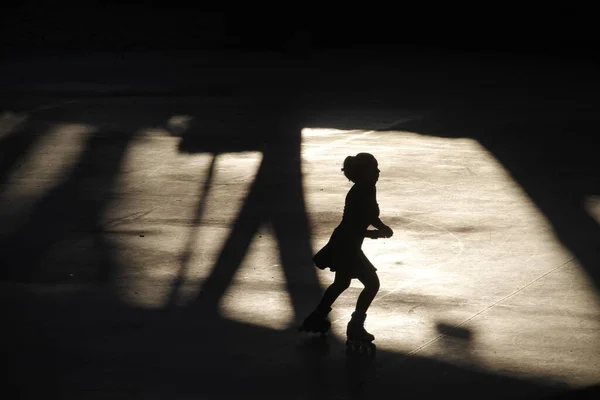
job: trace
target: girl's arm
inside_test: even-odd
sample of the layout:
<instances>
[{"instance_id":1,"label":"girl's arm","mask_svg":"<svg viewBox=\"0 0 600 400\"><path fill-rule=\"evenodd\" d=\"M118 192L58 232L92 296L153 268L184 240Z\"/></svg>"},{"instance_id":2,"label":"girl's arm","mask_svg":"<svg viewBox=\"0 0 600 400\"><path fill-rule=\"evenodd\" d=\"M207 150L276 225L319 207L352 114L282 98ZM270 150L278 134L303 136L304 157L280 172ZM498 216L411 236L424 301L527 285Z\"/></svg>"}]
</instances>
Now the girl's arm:
<instances>
[{"instance_id":1,"label":"girl's arm","mask_svg":"<svg viewBox=\"0 0 600 400\"><path fill-rule=\"evenodd\" d=\"M384 238L388 238L392 236L394 232L388 227L386 227L382 229L372 230L366 230L364 236L368 238L375 239Z\"/></svg>"},{"instance_id":2,"label":"girl's arm","mask_svg":"<svg viewBox=\"0 0 600 400\"><path fill-rule=\"evenodd\" d=\"M373 212L374 216L370 224L374 227L379 231L374 235L378 237L392 237L393 233L392 229L381 221L379 217L379 208L378 204L376 200L376 188L373 191Z\"/></svg>"},{"instance_id":3,"label":"girl's arm","mask_svg":"<svg viewBox=\"0 0 600 400\"><path fill-rule=\"evenodd\" d=\"M367 229L364 235L366 238L375 239L379 238L381 235L380 231L378 230L371 230Z\"/></svg>"},{"instance_id":4,"label":"girl's arm","mask_svg":"<svg viewBox=\"0 0 600 400\"><path fill-rule=\"evenodd\" d=\"M381 219L377 217L371 224L373 226L378 230L373 232L378 232L377 237L390 237L394 234L393 233L392 229L381 221Z\"/></svg>"},{"instance_id":5,"label":"girl's arm","mask_svg":"<svg viewBox=\"0 0 600 400\"><path fill-rule=\"evenodd\" d=\"M371 223L372 226L378 229L385 229L387 226L383 223L379 217L376 217Z\"/></svg>"}]
</instances>

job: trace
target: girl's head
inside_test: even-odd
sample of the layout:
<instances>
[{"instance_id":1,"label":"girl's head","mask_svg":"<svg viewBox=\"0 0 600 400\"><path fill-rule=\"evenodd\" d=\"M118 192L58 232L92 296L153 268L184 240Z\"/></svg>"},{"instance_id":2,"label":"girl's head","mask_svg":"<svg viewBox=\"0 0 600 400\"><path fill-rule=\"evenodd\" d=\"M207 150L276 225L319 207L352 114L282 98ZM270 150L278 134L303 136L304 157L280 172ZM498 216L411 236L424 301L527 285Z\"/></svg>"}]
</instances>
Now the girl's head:
<instances>
[{"instance_id":1,"label":"girl's head","mask_svg":"<svg viewBox=\"0 0 600 400\"><path fill-rule=\"evenodd\" d=\"M362 183L375 184L378 180L380 171L378 168L378 162L372 154L366 153L360 153L355 156L348 156L344 161L342 170L347 178L354 183Z\"/></svg>"}]
</instances>

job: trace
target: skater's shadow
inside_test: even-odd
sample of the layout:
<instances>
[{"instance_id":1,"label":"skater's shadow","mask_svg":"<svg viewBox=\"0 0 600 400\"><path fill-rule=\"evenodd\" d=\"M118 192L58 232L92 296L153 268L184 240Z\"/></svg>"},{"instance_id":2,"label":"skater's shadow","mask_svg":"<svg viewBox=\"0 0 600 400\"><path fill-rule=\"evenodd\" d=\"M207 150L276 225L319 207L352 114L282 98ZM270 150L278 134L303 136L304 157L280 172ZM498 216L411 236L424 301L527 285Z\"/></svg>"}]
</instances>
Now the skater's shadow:
<instances>
[{"instance_id":1,"label":"skater's shadow","mask_svg":"<svg viewBox=\"0 0 600 400\"><path fill-rule=\"evenodd\" d=\"M330 340L326 335L311 335L302 340L296 348L302 355L314 360L327 356L330 351L331 347Z\"/></svg>"},{"instance_id":2,"label":"skater's shadow","mask_svg":"<svg viewBox=\"0 0 600 400\"><path fill-rule=\"evenodd\" d=\"M327 357L330 353L331 347L330 338L326 335L319 335L317 336L310 336L304 339L300 344L296 346L296 350L304 363L306 373L310 376L309 384L314 392L324 396L331 391L330 374L328 370L328 362Z\"/></svg>"},{"instance_id":3,"label":"skater's shadow","mask_svg":"<svg viewBox=\"0 0 600 400\"><path fill-rule=\"evenodd\" d=\"M377 353L376 344L372 343L369 346L357 348L346 347L345 369L347 386L347 391L351 398L358 399L369 398L368 394L373 387L373 382L377 375L377 368L378 366L376 357Z\"/></svg>"}]
</instances>

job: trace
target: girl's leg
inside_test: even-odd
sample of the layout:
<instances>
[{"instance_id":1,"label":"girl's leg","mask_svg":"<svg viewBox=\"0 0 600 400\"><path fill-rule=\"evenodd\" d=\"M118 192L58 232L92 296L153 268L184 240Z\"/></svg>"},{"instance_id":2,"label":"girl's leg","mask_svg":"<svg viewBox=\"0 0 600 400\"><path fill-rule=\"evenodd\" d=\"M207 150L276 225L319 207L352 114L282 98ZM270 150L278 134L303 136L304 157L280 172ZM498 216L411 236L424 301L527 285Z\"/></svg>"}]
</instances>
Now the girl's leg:
<instances>
[{"instance_id":1,"label":"girl's leg","mask_svg":"<svg viewBox=\"0 0 600 400\"><path fill-rule=\"evenodd\" d=\"M351 281L350 277L344 275L336 272L335 276L334 281L326 290L317 309L326 314L328 313L332 305L335 301L350 285Z\"/></svg>"},{"instance_id":2,"label":"girl's leg","mask_svg":"<svg viewBox=\"0 0 600 400\"><path fill-rule=\"evenodd\" d=\"M348 324L346 333L349 341L361 341L370 342L374 340L374 336L365 330L364 325L367 314L366 313L377 293L380 286L379 279L374 268L365 268L364 272L361 273L358 278L364 286L364 288L358 298L355 311L352 315L352 317Z\"/></svg>"},{"instance_id":3,"label":"girl's leg","mask_svg":"<svg viewBox=\"0 0 600 400\"><path fill-rule=\"evenodd\" d=\"M334 281L325 292L317 308L305 319L303 323L298 329L299 331L316 332L321 332L322 334L328 331L331 325L327 317L327 316L331 310L331 306L341 293L349 287L351 281L349 277L344 277L341 273L336 273Z\"/></svg>"},{"instance_id":4,"label":"girl's leg","mask_svg":"<svg viewBox=\"0 0 600 400\"><path fill-rule=\"evenodd\" d=\"M380 282L375 269L369 269L360 275L358 278L364 286L363 290L360 294L357 301L356 308L356 314L366 314L368 309L379 290L380 286Z\"/></svg>"}]
</instances>

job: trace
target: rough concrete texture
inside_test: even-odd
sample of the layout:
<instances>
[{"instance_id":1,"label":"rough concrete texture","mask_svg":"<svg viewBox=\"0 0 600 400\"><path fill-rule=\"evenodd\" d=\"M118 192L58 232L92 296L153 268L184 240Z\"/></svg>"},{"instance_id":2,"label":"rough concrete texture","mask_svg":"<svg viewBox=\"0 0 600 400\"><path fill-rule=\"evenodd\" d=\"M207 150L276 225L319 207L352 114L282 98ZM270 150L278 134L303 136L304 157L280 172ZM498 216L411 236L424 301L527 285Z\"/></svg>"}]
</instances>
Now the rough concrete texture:
<instances>
[{"instance_id":1,"label":"rough concrete texture","mask_svg":"<svg viewBox=\"0 0 600 400\"><path fill-rule=\"evenodd\" d=\"M369 54L332 54L296 61L265 54L212 54L194 61L157 54L122 60L110 74L107 59L57 60L3 64L0 132L0 250L6 362L10 380L24 397L157 399L294 398L487 398L538 399L600 384L599 169L593 138L599 119L596 65L543 59L487 58L406 54L384 61ZM296 327L315 305L334 275L314 268L311 259L340 220L345 195L351 185L339 170L345 156L364 151L373 153L380 162L378 198L383 220L396 231L391 239L365 240L364 251L378 268L382 288L369 311L366 326L376 337L376 357L345 354L345 327L361 287L357 281L337 301L331 314L332 330L326 339L298 333ZM594 387L580 396L596 396Z\"/></svg>"}]
</instances>

